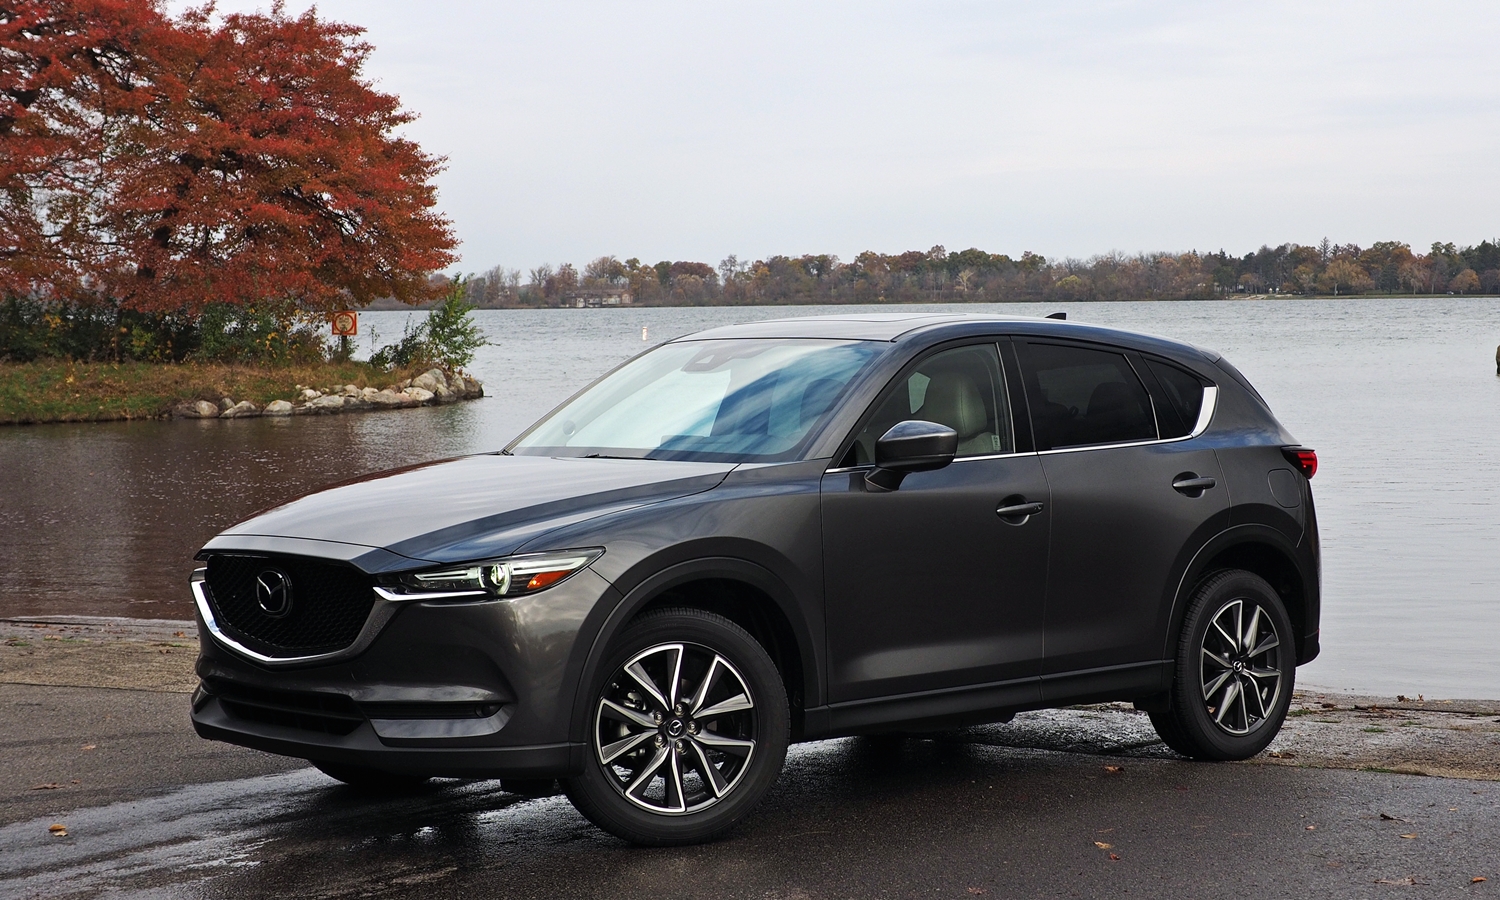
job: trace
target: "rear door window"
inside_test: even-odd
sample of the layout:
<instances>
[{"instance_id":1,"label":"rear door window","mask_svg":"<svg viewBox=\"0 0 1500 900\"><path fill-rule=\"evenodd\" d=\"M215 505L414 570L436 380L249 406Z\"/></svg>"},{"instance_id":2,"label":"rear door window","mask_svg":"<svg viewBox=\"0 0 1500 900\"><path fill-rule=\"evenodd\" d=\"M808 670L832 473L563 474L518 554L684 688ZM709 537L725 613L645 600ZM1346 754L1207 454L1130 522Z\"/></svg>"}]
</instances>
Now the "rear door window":
<instances>
[{"instance_id":1,"label":"rear door window","mask_svg":"<svg viewBox=\"0 0 1500 900\"><path fill-rule=\"evenodd\" d=\"M1158 382L1163 401L1157 408L1162 438L1182 437L1190 434L1198 419L1203 403L1203 382L1196 376L1179 367L1163 361L1147 358L1146 364Z\"/></svg>"},{"instance_id":2,"label":"rear door window","mask_svg":"<svg viewBox=\"0 0 1500 900\"><path fill-rule=\"evenodd\" d=\"M1123 353L1074 345L1018 342L1038 450L1151 440L1159 437L1150 396Z\"/></svg>"}]
</instances>

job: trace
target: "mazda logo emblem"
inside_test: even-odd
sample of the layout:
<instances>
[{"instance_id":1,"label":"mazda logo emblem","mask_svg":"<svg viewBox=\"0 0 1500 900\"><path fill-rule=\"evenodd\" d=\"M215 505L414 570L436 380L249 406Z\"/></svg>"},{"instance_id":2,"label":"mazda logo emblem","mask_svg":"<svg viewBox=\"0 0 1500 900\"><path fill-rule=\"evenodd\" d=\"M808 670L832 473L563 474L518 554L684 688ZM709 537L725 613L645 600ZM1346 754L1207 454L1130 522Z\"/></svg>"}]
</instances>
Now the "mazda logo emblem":
<instances>
[{"instance_id":1,"label":"mazda logo emblem","mask_svg":"<svg viewBox=\"0 0 1500 900\"><path fill-rule=\"evenodd\" d=\"M256 598L259 606L265 614L274 618L285 617L291 610L293 597L291 581L285 573L275 569L268 569L257 575L255 587Z\"/></svg>"}]
</instances>

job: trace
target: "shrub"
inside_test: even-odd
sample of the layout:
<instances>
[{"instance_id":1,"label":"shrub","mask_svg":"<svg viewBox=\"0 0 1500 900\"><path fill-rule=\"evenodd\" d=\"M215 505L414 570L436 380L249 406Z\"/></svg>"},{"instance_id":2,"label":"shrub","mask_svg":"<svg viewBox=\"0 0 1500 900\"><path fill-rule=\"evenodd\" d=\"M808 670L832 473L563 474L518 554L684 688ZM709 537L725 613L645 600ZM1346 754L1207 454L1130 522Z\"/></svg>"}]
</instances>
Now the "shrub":
<instances>
[{"instance_id":1,"label":"shrub","mask_svg":"<svg viewBox=\"0 0 1500 900\"><path fill-rule=\"evenodd\" d=\"M472 319L473 305L467 301L470 279L466 277L455 277L443 301L431 310L425 320L415 324L408 322L401 339L395 343L381 347L372 354L370 362L382 368L402 367L420 364L436 364L451 368L461 368L471 363L478 349L487 343L484 333Z\"/></svg>"}]
</instances>

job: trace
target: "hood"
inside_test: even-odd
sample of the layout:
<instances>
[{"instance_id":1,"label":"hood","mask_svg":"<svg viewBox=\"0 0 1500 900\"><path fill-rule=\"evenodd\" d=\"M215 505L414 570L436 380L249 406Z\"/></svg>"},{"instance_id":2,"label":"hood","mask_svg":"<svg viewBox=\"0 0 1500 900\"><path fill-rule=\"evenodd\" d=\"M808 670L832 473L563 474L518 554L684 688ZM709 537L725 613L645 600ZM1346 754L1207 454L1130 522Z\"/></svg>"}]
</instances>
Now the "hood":
<instances>
[{"instance_id":1,"label":"hood","mask_svg":"<svg viewBox=\"0 0 1500 900\"><path fill-rule=\"evenodd\" d=\"M719 484L735 464L668 461L477 455L375 475L307 495L236 524L211 541L204 550L268 549L267 539L284 540L289 549L299 541L315 541L382 549L412 559L446 563L507 555L551 529L606 513L702 492Z\"/></svg>"}]
</instances>

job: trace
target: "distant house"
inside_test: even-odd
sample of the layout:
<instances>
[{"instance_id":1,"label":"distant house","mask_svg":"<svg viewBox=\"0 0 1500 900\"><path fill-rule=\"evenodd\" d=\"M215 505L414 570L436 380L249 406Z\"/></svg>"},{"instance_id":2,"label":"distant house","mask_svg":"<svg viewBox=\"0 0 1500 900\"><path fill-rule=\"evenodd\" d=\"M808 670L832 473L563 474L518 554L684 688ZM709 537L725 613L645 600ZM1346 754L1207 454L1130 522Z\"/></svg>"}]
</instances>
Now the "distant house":
<instances>
[{"instance_id":1,"label":"distant house","mask_svg":"<svg viewBox=\"0 0 1500 900\"><path fill-rule=\"evenodd\" d=\"M629 305L634 301L628 289L618 286L605 286L601 287L577 287L564 294L563 305L578 308L590 308Z\"/></svg>"}]
</instances>

